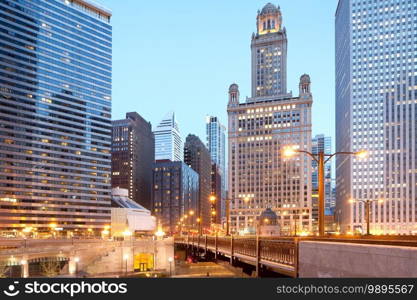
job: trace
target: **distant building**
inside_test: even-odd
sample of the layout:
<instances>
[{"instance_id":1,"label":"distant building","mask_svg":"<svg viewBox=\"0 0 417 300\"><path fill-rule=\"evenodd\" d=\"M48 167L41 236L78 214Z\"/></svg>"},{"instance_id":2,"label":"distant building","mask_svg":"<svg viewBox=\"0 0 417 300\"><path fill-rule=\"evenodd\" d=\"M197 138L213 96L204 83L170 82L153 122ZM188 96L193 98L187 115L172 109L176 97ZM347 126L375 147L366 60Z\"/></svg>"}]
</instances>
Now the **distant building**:
<instances>
[{"instance_id":1,"label":"distant building","mask_svg":"<svg viewBox=\"0 0 417 300\"><path fill-rule=\"evenodd\" d=\"M112 197L111 220L111 236L124 237L140 232L153 232L156 228L156 224L155 217L151 216L151 212L129 198L127 189L121 189L117 188L112 190Z\"/></svg>"},{"instance_id":2,"label":"distant building","mask_svg":"<svg viewBox=\"0 0 417 300\"><path fill-rule=\"evenodd\" d=\"M257 219L252 221L258 223L258 230L257 234L259 234L259 236L280 236L281 234L281 230L280 225L277 214L271 209L267 207L261 214Z\"/></svg>"},{"instance_id":3,"label":"distant building","mask_svg":"<svg viewBox=\"0 0 417 300\"><path fill-rule=\"evenodd\" d=\"M154 164L153 173L152 211L157 218L157 222L161 224L163 228L166 232L178 232L182 229L193 229L197 228L199 189L199 175L191 168L181 161L174 162L166 161L159 161ZM182 217L191 212L195 214L185 221L183 228L180 228L178 223Z\"/></svg>"},{"instance_id":4,"label":"distant building","mask_svg":"<svg viewBox=\"0 0 417 300\"><path fill-rule=\"evenodd\" d=\"M178 124L175 117L175 113L168 113L165 117L158 125L154 131L155 141L155 160L158 161L160 160L181 161L183 160L183 144L180 133Z\"/></svg>"},{"instance_id":5,"label":"distant building","mask_svg":"<svg viewBox=\"0 0 417 300\"><path fill-rule=\"evenodd\" d=\"M191 134L187 136L185 145L184 150L184 162L199 174L199 190L200 188L198 207L198 214L201 218L202 222L202 228L209 228L211 224L211 206L210 202L211 188L211 172L212 168L210 155L208 150L204 144L199 137Z\"/></svg>"},{"instance_id":6,"label":"distant building","mask_svg":"<svg viewBox=\"0 0 417 300\"><path fill-rule=\"evenodd\" d=\"M286 146L311 152L312 137L311 132L311 109L313 101L310 76L305 74L300 77L298 97L286 91L287 34L282 24L282 16L280 8L269 3L257 14L257 32L252 35L252 97L241 103L238 84L232 84L229 89L228 116L228 189L230 200L230 232L248 232L254 225L252 220L261 214L266 208L270 208L276 213L281 230L285 234L289 234L293 231L292 227L295 222L300 224L300 231L312 231L312 207L311 158L306 155L297 155L292 158L285 158L282 153Z\"/></svg>"},{"instance_id":7,"label":"distant building","mask_svg":"<svg viewBox=\"0 0 417 300\"><path fill-rule=\"evenodd\" d=\"M126 188L129 192L129 198L147 208L151 208L152 173L152 169L155 158L155 140L152 131L151 124L145 120L137 112L131 112L126 114L126 119L118 120L112 122L112 187Z\"/></svg>"},{"instance_id":8,"label":"distant building","mask_svg":"<svg viewBox=\"0 0 417 300\"><path fill-rule=\"evenodd\" d=\"M208 116L206 120L206 124L207 146L212 160L217 166L219 174L221 178L221 186L220 209L220 218L225 218L226 212L225 204L226 200L227 181L226 158L226 130L225 126L221 124L217 117L212 116Z\"/></svg>"},{"instance_id":9,"label":"distant building","mask_svg":"<svg viewBox=\"0 0 417 300\"><path fill-rule=\"evenodd\" d=\"M212 162L211 177L211 196L214 196L215 201L211 201L211 211L216 213L214 215L212 212L211 221L211 222L217 224L221 224L222 220L222 206L223 202L221 201L222 197L222 177L220 174L220 170L216 164Z\"/></svg>"},{"instance_id":10,"label":"distant building","mask_svg":"<svg viewBox=\"0 0 417 300\"><path fill-rule=\"evenodd\" d=\"M327 215L334 210L334 205L332 179L332 164L329 160L325 165L325 172L324 176L325 182L325 211ZM316 155L321 152L330 155L332 151L331 141L331 137L322 135L316 135L312 140L312 153ZM312 175L312 181L313 193L318 193L318 165L316 161L312 159L312 166L313 170Z\"/></svg>"}]
</instances>

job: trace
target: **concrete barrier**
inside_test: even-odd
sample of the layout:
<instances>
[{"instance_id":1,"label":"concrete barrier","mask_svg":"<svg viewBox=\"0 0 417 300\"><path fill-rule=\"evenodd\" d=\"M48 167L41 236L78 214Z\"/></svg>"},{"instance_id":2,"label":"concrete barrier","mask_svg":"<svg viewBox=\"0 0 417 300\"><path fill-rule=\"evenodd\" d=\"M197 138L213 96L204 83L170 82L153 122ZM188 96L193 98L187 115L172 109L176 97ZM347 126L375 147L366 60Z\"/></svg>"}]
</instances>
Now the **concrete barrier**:
<instances>
[{"instance_id":1,"label":"concrete barrier","mask_svg":"<svg viewBox=\"0 0 417 300\"><path fill-rule=\"evenodd\" d=\"M407 277L413 277L417 278L417 247L392 246L382 245L326 242L302 241L299 244L299 277L308 278L320 278L365 277L390 277L394 278Z\"/></svg>"}]
</instances>

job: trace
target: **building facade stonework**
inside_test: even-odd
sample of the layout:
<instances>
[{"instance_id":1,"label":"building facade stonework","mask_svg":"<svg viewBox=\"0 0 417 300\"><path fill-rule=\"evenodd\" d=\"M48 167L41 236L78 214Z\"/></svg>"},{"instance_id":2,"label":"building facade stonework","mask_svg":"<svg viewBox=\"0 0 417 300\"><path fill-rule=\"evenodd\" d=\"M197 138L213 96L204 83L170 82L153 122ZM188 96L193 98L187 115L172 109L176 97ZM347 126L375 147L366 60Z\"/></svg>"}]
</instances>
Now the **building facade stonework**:
<instances>
[{"instance_id":1,"label":"building facade stonework","mask_svg":"<svg viewBox=\"0 0 417 300\"><path fill-rule=\"evenodd\" d=\"M291 145L301 150L311 151L311 117L312 95L310 89L311 84L309 75L301 75L298 96L296 97L286 91L286 80L287 42L285 30L282 26L282 17L279 7L268 3L257 15L258 30L252 37L252 97L241 103L238 84L232 84L229 89L228 116L228 187L230 203L230 228L233 233L253 232L253 228L262 212L267 208L271 208L277 215L281 234L291 234L296 227L300 231L311 231L312 226L311 179L311 158L304 155L298 155L293 158L285 158L282 154L284 147Z\"/></svg>"}]
</instances>

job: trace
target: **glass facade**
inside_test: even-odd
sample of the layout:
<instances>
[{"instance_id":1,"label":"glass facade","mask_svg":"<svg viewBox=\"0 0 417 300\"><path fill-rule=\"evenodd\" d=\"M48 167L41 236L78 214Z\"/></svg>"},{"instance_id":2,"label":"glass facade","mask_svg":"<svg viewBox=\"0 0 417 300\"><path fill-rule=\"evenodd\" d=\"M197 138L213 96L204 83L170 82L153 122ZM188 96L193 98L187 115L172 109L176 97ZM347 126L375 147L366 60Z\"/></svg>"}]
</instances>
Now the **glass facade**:
<instances>
[{"instance_id":1,"label":"glass facade","mask_svg":"<svg viewBox=\"0 0 417 300\"><path fill-rule=\"evenodd\" d=\"M336 116L338 125L336 146L338 151L356 151L367 149L371 155L365 160L341 158L337 159L337 199L342 219L342 227L345 231L366 230L365 211L362 204L350 205L348 200L375 200L371 205L371 233L399 233L408 234L417 232L417 204L416 169L417 153L416 149L417 81L417 0L382 0L378 1L360 0L340 1L336 16Z\"/></svg>"},{"instance_id":2,"label":"glass facade","mask_svg":"<svg viewBox=\"0 0 417 300\"><path fill-rule=\"evenodd\" d=\"M154 132L155 140L155 160L183 161L183 143L181 138L178 124L176 121L174 113L169 113L158 125Z\"/></svg>"},{"instance_id":3,"label":"glass facade","mask_svg":"<svg viewBox=\"0 0 417 300\"><path fill-rule=\"evenodd\" d=\"M329 160L325 165L325 210L327 214L332 214L335 204L333 200L332 183L332 164ZM330 155L332 151L331 146L331 137L326 136L322 135L316 135L312 141L312 153L316 155L321 152ZM316 194L318 191L318 163L314 160L312 160L312 166L313 170L312 175L312 180L313 194Z\"/></svg>"},{"instance_id":4,"label":"glass facade","mask_svg":"<svg viewBox=\"0 0 417 300\"><path fill-rule=\"evenodd\" d=\"M0 230L19 230L26 227L26 231L53 231L66 232L70 235L87 230L92 233L97 232L110 222L110 171L111 113L112 31L110 23L111 14L105 9L93 6L89 1L75 0L41 0L37 1L21 0L0 0Z\"/></svg>"},{"instance_id":5,"label":"glass facade","mask_svg":"<svg viewBox=\"0 0 417 300\"><path fill-rule=\"evenodd\" d=\"M225 158L226 154L225 135L226 130L225 126L221 124L217 117L212 116L208 116L206 122L207 146L209 150L212 161L217 165L221 179L221 200L220 209L222 218L225 217L225 211L226 185L227 179Z\"/></svg>"}]
</instances>

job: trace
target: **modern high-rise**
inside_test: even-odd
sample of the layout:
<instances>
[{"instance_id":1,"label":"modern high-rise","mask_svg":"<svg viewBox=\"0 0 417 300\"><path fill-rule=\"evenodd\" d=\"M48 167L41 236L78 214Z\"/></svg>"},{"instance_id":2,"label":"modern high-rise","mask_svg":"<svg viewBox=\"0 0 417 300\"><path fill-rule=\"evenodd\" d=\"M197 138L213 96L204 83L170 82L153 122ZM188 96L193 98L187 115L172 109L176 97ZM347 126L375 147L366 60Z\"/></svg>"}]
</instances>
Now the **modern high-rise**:
<instances>
[{"instance_id":1,"label":"modern high-rise","mask_svg":"<svg viewBox=\"0 0 417 300\"><path fill-rule=\"evenodd\" d=\"M368 158L362 159L348 156L338 157L336 163L337 211L341 216L336 216L341 222L341 228L343 232L366 231L365 208L359 201L376 200L371 203L370 229L372 233L397 234L408 234L417 232L417 155L416 148L417 84L417 44L415 34L417 30L417 0L343 0L338 3L335 22L336 33L336 151L358 151L365 148L369 153Z\"/></svg>"},{"instance_id":2,"label":"modern high-rise","mask_svg":"<svg viewBox=\"0 0 417 300\"><path fill-rule=\"evenodd\" d=\"M184 162L199 174L199 199L197 212L201 220L202 228L209 228L211 224L211 205L210 201L211 191L211 173L212 165L209 151L199 137L195 135L189 134L186 139L184 150Z\"/></svg>"},{"instance_id":3,"label":"modern high-rise","mask_svg":"<svg viewBox=\"0 0 417 300\"><path fill-rule=\"evenodd\" d=\"M227 179L226 162L226 130L225 126L221 124L217 117L212 116L208 116L206 120L207 147L210 153L211 158L212 162L216 164L221 179L220 208L220 218L225 217L225 208Z\"/></svg>"},{"instance_id":4,"label":"modern high-rise","mask_svg":"<svg viewBox=\"0 0 417 300\"><path fill-rule=\"evenodd\" d=\"M196 213L198 211L199 189L199 175L191 168L181 161L174 162L166 161L159 161L154 164L152 198L152 210L157 219L157 221L163 228L167 232L178 232L181 230L187 231L192 229L196 229L198 225L197 221L198 217ZM191 216L186 219L182 225L178 224L185 214ZM194 211L194 214L189 214Z\"/></svg>"},{"instance_id":5,"label":"modern high-rise","mask_svg":"<svg viewBox=\"0 0 417 300\"><path fill-rule=\"evenodd\" d=\"M111 179L113 188L118 188L127 189L129 198L148 209L152 208L151 207L152 175L153 169L153 164L155 160L155 141L151 124L144 119L136 112L128 112L125 119L112 121L112 174Z\"/></svg>"},{"instance_id":6,"label":"modern high-rise","mask_svg":"<svg viewBox=\"0 0 417 300\"><path fill-rule=\"evenodd\" d=\"M35 1L21 0L1 0L0 5L0 137L0 231L22 230L36 232L59 232L64 234L99 233L110 222L111 196L110 174L111 168L111 87L112 65L112 40L111 11L86 0L39 0Z\"/></svg>"},{"instance_id":7,"label":"modern high-rise","mask_svg":"<svg viewBox=\"0 0 417 300\"><path fill-rule=\"evenodd\" d=\"M279 7L269 3L257 14L257 29L252 38L252 88L254 97L246 99L246 103L239 103L239 89L237 84L232 84L229 89L228 115L229 119L228 130L228 189L230 200L230 223L232 232L254 232L257 219L266 208L271 208L277 214L282 234L292 234L297 227L299 231L312 231L312 209L311 158L302 154L290 159L282 156L284 147L296 147L301 150L311 151L311 114L312 98L310 77L305 74L300 78L299 96L294 96L286 91L286 78L287 46L286 30L282 25L282 16Z\"/></svg>"},{"instance_id":8,"label":"modern high-rise","mask_svg":"<svg viewBox=\"0 0 417 300\"><path fill-rule=\"evenodd\" d=\"M175 114L171 112L167 114L164 118L158 125L154 131L155 141L155 160L160 161L166 160L175 161L183 161L183 144L180 133L178 124L175 117Z\"/></svg>"},{"instance_id":9,"label":"modern high-rise","mask_svg":"<svg viewBox=\"0 0 417 300\"><path fill-rule=\"evenodd\" d=\"M325 213L330 214L334 209L333 193L332 180L332 168L331 161L328 161L325 165L324 175L325 183ZM321 152L330 155L332 151L331 144L331 136L317 135L312 139L312 152L315 156ZM318 163L314 160L312 160L312 169L313 167L312 176L312 183L313 193L317 194L318 190Z\"/></svg>"}]
</instances>

